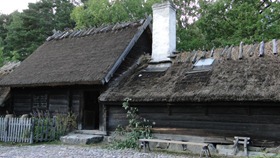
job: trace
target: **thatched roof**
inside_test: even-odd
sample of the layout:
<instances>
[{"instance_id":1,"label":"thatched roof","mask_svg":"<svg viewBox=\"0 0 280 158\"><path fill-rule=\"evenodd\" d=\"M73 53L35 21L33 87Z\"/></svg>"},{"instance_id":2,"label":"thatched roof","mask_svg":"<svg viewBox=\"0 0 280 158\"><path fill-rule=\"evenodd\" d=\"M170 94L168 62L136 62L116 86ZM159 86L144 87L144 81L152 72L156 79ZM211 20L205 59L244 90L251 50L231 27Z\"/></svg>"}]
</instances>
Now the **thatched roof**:
<instances>
[{"instance_id":1,"label":"thatched roof","mask_svg":"<svg viewBox=\"0 0 280 158\"><path fill-rule=\"evenodd\" d=\"M173 62L171 67L165 72L145 72L145 67L149 64L145 63L139 66L137 71L132 76L128 76L122 81L117 83L106 91L100 97L100 101L122 101L126 98L130 98L135 102L186 102L239 101L280 101L280 73L279 69L280 63L280 59L279 54L273 54L279 52L280 54L279 41L278 46L273 52L272 42L265 43L264 54L260 55L260 44L250 45L244 45L241 53L239 50L239 46L216 49L208 52L202 51L184 52L177 55ZM215 59L211 71L199 71L195 72L192 64L200 58L211 58Z\"/></svg>"},{"instance_id":2,"label":"thatched roof","mask_svg":"<svg viewBox=\"0 0 280 158\"><path fill-rule=\"evenodd\" d=\"M0 68L0 80L5 76L7 75L16 69L20 64L20 62L9 62L7 63ZM10 91L10 87L0 87L0 107L3 107L4 105L3 103L8 99Z\"/></svg>"},{"instance_id":3,"label":"thatched roof","mask_svg":"<svg viewBox=\"0 0 280 158\"><path fill-rule=\"evenodd\" d=\"M0 86L22 87L27 86L46 86L86 84L103 84L108 82L123 60L132 48L145 29L149 26L151 19L149 16L147 19L134 22L124 23L113 25L103 26L99 28L92 28L84 30L80 30L74 31L70 30L63 32L57 32L52 36L48 37L46 42L42 45L32 54L26 59L22 63L15 71L0 81Z\"/></svg>"}]
</instances>

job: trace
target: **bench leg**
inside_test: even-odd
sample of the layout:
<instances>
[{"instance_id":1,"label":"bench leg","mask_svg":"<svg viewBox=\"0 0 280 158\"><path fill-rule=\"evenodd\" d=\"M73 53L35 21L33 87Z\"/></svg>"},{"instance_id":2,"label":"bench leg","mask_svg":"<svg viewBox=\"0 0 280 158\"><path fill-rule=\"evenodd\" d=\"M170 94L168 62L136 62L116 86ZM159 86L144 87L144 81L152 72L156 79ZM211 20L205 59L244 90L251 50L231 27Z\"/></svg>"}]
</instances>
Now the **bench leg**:
<instances>
[{"instance_id":1,"label":"bench leg","mask_svg":"<svg viewBox=\"0 0 280 158\"><path fill-rule=\"evenodd\" d=\"M141 142L141 147L140 145L141 149L144 148L144 152L146 152L146 150L147 146L149 151L150 151L149 142L143 141L145 142Z\"/></svg>"},{"instance_id":2,"label":"bench leg","mask_svg":"<svg viewBox=\"0 0 280 158\"><path fill-rule=\"evenodd\" d=\"M182 144L183 151L186 151L187 149L187 145L186 144Z\"/></svg>"},{"instance_id":3,"label":"bench leg","mask_svg":"<svg viewBox=\"0 0 280 158\"><path fill-rule=\"evenodd\" d=\"M205 153L206 158L211 157L210 151L208 147L209 146L203 146L200 154L200 158L202 158L204 155Z\"/></svg>"}]
</instances>

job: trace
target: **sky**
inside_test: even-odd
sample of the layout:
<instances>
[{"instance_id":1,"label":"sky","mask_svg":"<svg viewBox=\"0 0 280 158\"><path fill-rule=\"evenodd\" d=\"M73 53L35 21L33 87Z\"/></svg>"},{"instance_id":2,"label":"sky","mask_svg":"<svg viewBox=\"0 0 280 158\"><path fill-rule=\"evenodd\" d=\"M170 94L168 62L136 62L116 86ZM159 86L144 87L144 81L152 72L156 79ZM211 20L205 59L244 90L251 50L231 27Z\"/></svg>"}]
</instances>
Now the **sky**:
<instances>
[{"instance_id":1,"label":"sky","mask_svg":"<svg viewBox=\"0 0 280 158\"><path fill-rule=\"evenodd\" d=\"M0 13L5 14L9 14L16 10L20 11L20 13L23 9L27 9L28 7L28 3L34 3L40 0L0 0Z\"/></svg>"}]
</instances>

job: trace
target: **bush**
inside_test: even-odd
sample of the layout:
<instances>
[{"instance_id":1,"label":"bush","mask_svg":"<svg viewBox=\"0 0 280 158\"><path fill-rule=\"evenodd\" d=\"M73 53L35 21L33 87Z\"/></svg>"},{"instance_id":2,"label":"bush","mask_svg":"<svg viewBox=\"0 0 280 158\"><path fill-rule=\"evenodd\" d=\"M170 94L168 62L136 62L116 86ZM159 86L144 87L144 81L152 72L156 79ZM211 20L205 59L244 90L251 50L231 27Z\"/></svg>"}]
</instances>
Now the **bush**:
<instances>
[{"instance_id":1,"label":"bush","mask_svg":"<svg viewBox=\"0 0 280 158\"><path fill-rule=\"evenodd\" d=\"M34 125L33 138L35 142L58 140L61 136L75 129L76 129L77 125L76 120L76 115L70 113L66 114L56 114L55 116L51 117L49 113L50 112L44 112L36 110L38 111L34 112L33 112L32 116L34 121Z\"/></svg>"},{"instance_id":2,"label":"bush","mask_svg":"<svg viewBox=\"0 0 280 158\"><path fill-rule=\"evenodd\" d=\"M149 120L143 118L138 115L138 108L130 106L129 101L131 99L125 99L122 106L126 111L126 116L128 119L128 124L125 128L121 126L118 126L118 127L114 133L115 138L113 139L114 143L113 144L113 148L121 149L128 148L134 148L134 149L138 147L138 139L143 138L151 138L152 136L151 129L152 127ZM123 137L123 139L117 139L117 137Z\"/></svg>"}]
</instances>

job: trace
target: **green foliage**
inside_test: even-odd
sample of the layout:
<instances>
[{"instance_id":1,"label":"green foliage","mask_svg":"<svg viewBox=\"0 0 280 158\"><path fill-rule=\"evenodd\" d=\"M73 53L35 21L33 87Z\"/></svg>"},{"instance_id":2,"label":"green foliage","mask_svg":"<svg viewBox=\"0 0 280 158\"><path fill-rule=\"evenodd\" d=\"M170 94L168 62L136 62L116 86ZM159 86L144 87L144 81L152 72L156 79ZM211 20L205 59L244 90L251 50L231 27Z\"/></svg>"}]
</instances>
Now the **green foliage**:
<instances>
[{"instance_id":1,"label":"green foliage","mask_svg":"<svg viewBox=\"0 0 280 158\"><path fill-rule=\"evenodd\" d=\"M77 117L76 115L72 113L68 113L67 115L63 114L57 114L55 115L56 123L57 124L60 126L57 128L62 130L60 131L65 131L65 133L61 132L64 134L74 130L77 129Z\"/></svg>"},{"instance_id":2,"label":"green foliage","mask_svg":"<svg viewBox=\"0 0 280 158\"><path fill-rule=\"evenodd\" d=\"M85 2L83 6L77 7L74 9L71 15L72 19L76 22L77 26L77 28L89 27L94 26L99 26L103 24L116 23L118 22L131 21L145 18L145 15L148 15L152 13L152 9L151 6L155 3L160 2L160 0L116 0L112 2L110 2L107 0L89 0Z\"/></svg>"},{"instance_id":3,"label":"green foliage","mask_svg":"<svg viewBox=\"0 0 280 158\"><path fill-rule=\"evenodd\" d=\"M69 114L57 114L54 116L52 118L48 112L45 113L37 110L37 112L32 113L32 116L34 120L34 129L33 133L35 142L42 141L58 140L61 136L66 134L67 133L72 131L77 128L77 122L76 124L77 117L76 115L68 113Z\"/></svg>"},{"instance_id":4,"label":"green foliage","mask_svg":"<svg viewBox=\"0 0 280 158\"><path fill-rule=\"evenodd\" d=\"M152 137L151 133L151 129L152 127L149 120L143 118L138 115L138 108L134 107L131 107L129 103L129 99L126 99L123 103L123 107L126 111L126 116L128 120L128 124L125 128L120 126L119 125L114 134L118 137L124 137L124 139L118 139L116 138L114 139L113 148L121 149L128 148L137 148L138 146L138 139L143 138L150 138Z\"/></svg>"},{"instance_id":5,"label":"green foliage","mask_svg":"<svg viewBox=\"0 0 280 158\"><path fill-rule=\"evenodd\" d=\"M74 27L74 22L70 18L70 14L74 7L70 0L41 0L36 3L29 3L28 9L24 10L22 13L14 12L8 16L0 15L0 22L5 31L0 31L1 35L4 40L4 57L8 60L23 60L37 49L45 40L49 36L53 34L52 30L62 30ZM1 30L1 25L0 29Z\"/></svg>"},{"instance_id":6,"label":"green foliage","mask_svg":"<svg viewBox=\"0 0 280 158\"><path fill-rule=\"evenodd\" d=\"M146 15L152 15L152 5L163 0L111 0L82 0L82 4L75 7L73 3L78 4L77 1L69 0L41 0L36 3L30 3L29 8L23 11L23 13L15 12L9 15L0 14L0 38L4 41L0 44L1 52L1 62L13 60L23 60L35 50L40 45L44 42L47 36L52 35L54 30L62 30L74 27L76 22L76 29L126 21L132 21L145 18ZM255 42L271 40L280 36L280 1L240 0L172 0L177 10L177 50L209 49L227 45L237 45L242 41L247 44Z\"/></svg>"},{"instance_id":7,"label":"green foliage","mask_svg":"<svg viewBox=\"0 0 280 158\"><path fill-rule=\"evenodd\" d=\"M242 41L246 43L250 43L262 41L262 40L266 41L275 38L279 37L280 33L279 31L280 27L279 22L280 3L276 1L262 1L250 0L246 1L238 0L233 1L231 0L218 0L214 2L200 1L200 18L195 24L201 31L205 38L206 43L212 43L204 46L209 49L214 46L219 47L219 46L232 45L232 44L237 45Z\"/></svg>"},{"instance_id":8,"label":"green foliage","mask_svg":"<svg viewBox=\"0 0 280 158\"><path fill-rule=\"evenodd\" d=\"M4 64L4 60L3 53L4 48L3 45L2 47L0 43L0 66L1 68Z\"/></svg>"},{"instance_id":9,"label":"green foliage","mask_svg":"<svg viewBox=\"0 0 280 158\"><path fill-rule=\"evenodd\" d=\"M2 14L0 12L0 37L2 40L6 38L7 32L6 26L10 24L12 17L10 13L10 15ZM4 42L3 40L2 42Z\"/></svg>"}]
</instances>

